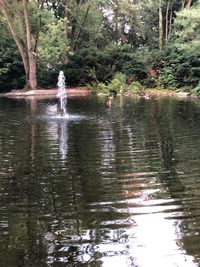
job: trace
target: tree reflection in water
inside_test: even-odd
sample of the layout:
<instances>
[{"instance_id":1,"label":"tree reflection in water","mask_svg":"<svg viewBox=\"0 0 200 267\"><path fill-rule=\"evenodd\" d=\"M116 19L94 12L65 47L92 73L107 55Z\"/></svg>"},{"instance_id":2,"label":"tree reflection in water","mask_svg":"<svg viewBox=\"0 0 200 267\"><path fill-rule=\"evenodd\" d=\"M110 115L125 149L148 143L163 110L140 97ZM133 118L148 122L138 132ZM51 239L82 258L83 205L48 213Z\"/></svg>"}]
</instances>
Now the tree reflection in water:
<instances>
[{"instance_id":1,"label":"tree reflection in water","mask_svg":"<svg viewBox=\"0 0 200 267\"><path fill-rule=\"evenodd\" d=\"M5 114L0 114L0 154L1 160L0 175L0 210L1 248L0 259L2 267L24 267L97 266L108 267L112 266L165 267L195 267L199 258L199 158L200 144L198 140L199 125L196 121L196 115L188 119L187 113L183 117L178 116L179 102L155 101L146 102L137 100L133 104L130 99L120 99L120 106L115 98L111 109L106 109L105 106L91 101L91 106L86 102L83 106L83 101L73 103L73 108L88 108L88 115L93 119L78 122L53 119L48 120L48 116L55 113L55 103L46 111L47 103L32 103L31 112L34 116L45 115L45 120L29 120L22 103L16 107L8 101Z\"/></svg>"}]
</instances>

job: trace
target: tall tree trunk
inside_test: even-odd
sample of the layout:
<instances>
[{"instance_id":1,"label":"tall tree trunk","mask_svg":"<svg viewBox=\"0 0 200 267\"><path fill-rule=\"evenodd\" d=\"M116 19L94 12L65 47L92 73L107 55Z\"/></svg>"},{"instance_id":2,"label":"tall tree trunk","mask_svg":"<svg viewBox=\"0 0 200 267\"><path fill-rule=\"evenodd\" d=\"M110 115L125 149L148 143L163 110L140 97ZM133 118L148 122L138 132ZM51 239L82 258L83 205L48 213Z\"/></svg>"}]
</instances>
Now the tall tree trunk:
<instances>
[{"instance_id":1,"label":"tall tree trunk","mask_svg":"<svg viewBox=\"0 0 200 267\"><path fill-rule=\"evenodd\" d=\"M192 0L188 0L186 6L186 8L189 8L192 4Z\"/></svg>"},{"instance_id":2,"label":"tall tree trunk","mask_svg":"<svg viewBox=\"0 0 200 267\"><path fill-rule=\"evenodd\" d=\"M64 4L64 12L65 24L64 35L65 33L65 38L68 39L68 0L66 0Z\"/></svg>"},{"instance_id":3,"label":"tall tree trunk","mask_svg":"<svg viewBox=\"0 0 200 267\"><path fill-rule=\"evenodd\" d=\"M189 8L192 4L192 0L182 0L182 9L187 8Z\"/></svg>"},{"instance_id":4,"label":"tall tree trunk","mask_svg":"<svg viewBox=\"0 0 200 267\"><path fill-rule=\"evenodd\" d=\"M116 44L118 44L120 40L119 39L119 5L118 0L115 1L116 6L114 10L114 16L113 20L114 18L115 30L115 38Z\"/></svg>"},{"instance_id":5,"label":"tall tree trunk","mask_svg":"<svg viewBox=\"0 0 200 267\"><path fill-rule=\"evenodd\" d=\"M0 0L0 10L5 18L9 29L18 48L22 59L26 75L26 84L25 89L37 89L36 66L36 59L34 51L34 47L32 38L31 34L29 17L28 10L28 0L24 0L20 1L14 0L12 4L5 0ZM25 21L25 26L21 16L24 15ZM17 30L16 26L16 22L18 23L19 31ZM15 9L13 13L10 12L11 9ZM12 17L13 14L16 15ZM21 5L22 2L22 7Z\"/></svg>"},{"instance_id":6,"label":"tall tree trunk","mask_svg":"<svg viewBox=\"0 0 200 267\"><path fill-rule=\"evenodd\" d=\"M169 28L168 39L168 41L171 35L172 26L173 12L173 0L171 2L170 12L169 23Z\"/></svg>"},{"instance_id":7,"label":"tall tree trunk","mask_svg":"<svg viewBox=\"0 0 200 267\"><path fill-rule=\"evenodd\" d=\"M184 9L186 0L182 0L182 9Z\"/></svg>"},{"instance_id":8,"label":"tall tree trunk","mask_svg":"<svg viewBox=\"0 0 200 267\"><path fill-rule=\"evenodd\" d=\"M68 4L68 0L65 0L63 4L64 4L64 33L65 41L68 42L69 33L68 30L68 23L69 11ZM69 63L68 62L68 57L66 53L65 55L63 55L62 63L65 64Z\"/></svg>"},{"instance_id":9,"label":"tall tree trunk","mask_svg":"<svg viewBox=\"0 0 200 267\"><path fill-rule=\"evenodd\" d=\"M32 39L30 26L30 22L28 12L28 8L27 3L28 5L28 0L23 0L23 7L25 20L26 34L27 47L28 51L29 66L28 83L28 87L29 85L31 89L36 89L37 87L36 67L36 56L34 52L33 40Z\"/></svg>"},{"instance_id":10,"label":"tall tree trunk","mask_svg":"<svg viewBox=\"0 0 200 267\"><path fill-rule=\"evenodd\" d=\"M6 19L8 27L9 27L10 31L11 32L15 42L18 48L21 55L25 71L26 75L27 76L29 72L29 66L28 59L26 51L25 45L22 40L22 39L19 38L17 31L10 15L5 2L6 1L0 0L0 7L3 14Z\"/></svg>"},{"instance_id":11,"label":"tall tree trunk","mask_svg":"<svg viewBox=\"0 0 200 267\"><path fill-rule=\"evenodd\" d=\"M25 35L23 24L22 18L23 20L23 15L22 11L19 7L19 5L18 0L14 0L14 5L16 12L16 16L18 21L19 29L19 33L22 40L24 39Z\"/></svg>"},{"instance_id":12,"label":"tall tree trunk","mask_svg":"<svg viewBox=\"0 0 200 267\"><path fill-rule=\"evenodd\" d=\"M167 6L166 12L166 16L165 21L166 21L165 30L165 43L166 45L169 40L171 31L172 20L173 10L173 0L169 0Z\"/></svg>"},{"instance_id":13,"label":"tall tree trunk","mask_svg":"<svg viewBox=\"0 0 200 267\"><path fill-rule=\"evenodd\" d=\"M168 41L169 27L169 12L170 4L170 0L169 0L167 6L165 20L165 43L166 45Z\"/></svg>"},{"instance_id":14,"label":"tall tree trunk","mask_svg":"<svg viewBox=\"0 0 200 267\"><path fill-rule=\"evenodd\" d=\"M39 41L39 35L41 27L41 20L42 22L41 18L41 14L39 14L37 21L37 26L36 33L34 39L34 53L36 53ZM43 0L39 1L38 2L38 10L42 10L44 6L44 0L42 1Z\"/></svg>"},{"instance_id":15,"label":"tall tree trunk","mask_svg":"<svg viewBox=\"0 0 200 267\"><path fill-rule=\"evenodd\" d=\"M162 6L162 0L159 0L159 49L162 50L163 50L163 21Z\"/></svg>"}]
</instances>

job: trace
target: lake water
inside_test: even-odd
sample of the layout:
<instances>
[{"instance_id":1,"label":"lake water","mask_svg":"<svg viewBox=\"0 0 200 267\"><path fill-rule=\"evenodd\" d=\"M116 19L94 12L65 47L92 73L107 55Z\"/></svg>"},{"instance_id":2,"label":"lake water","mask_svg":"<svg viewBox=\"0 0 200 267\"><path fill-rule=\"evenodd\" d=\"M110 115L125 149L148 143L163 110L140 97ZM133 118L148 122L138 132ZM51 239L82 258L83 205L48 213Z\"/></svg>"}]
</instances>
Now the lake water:
<instances>
[{"instance_id":1,"label":"lake water","mask_svg":"<svg viewBox=\"0 0 200 267\"><path fill-rule=\"evenodd\" d=\"M200 102L163 98L159 100L147 100L115 97L111 108L105 108L105 98L91 96L82 98L68 98L68 119L60 118L57 113L57 99L32 100L0 98L0 257L1 267L51 267L74 266L109 267L114 266L125 267L129 266L142 267L188 267L199 266L200 260Z\"/></svg>"}]
</instances>

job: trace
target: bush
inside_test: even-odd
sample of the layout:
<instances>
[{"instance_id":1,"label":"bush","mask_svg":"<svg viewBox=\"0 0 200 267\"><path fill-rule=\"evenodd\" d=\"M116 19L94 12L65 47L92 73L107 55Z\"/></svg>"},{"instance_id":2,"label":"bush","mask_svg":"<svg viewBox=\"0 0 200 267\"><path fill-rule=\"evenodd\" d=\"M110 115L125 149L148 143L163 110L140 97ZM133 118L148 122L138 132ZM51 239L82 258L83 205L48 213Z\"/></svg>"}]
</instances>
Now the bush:
<instances>
[{"instance_id":1,"label":"bush","mask_svg":"<svg viewBox=\"0 0 200 267\"><path fill-rule=\"evenodd\" d=\"M39 86L44 88L49 87L53 87L57 86L58 77L60 68L56 67L56 66L49 69L45 66L39 65L38 68L37 74L38 84Z\"/></svg>"},{"instance_id":2,"label":"bush","mask_svg":"<svg viewBox=\"0 0 200 267\"><path fill-rule=\"evenodd\" d=\"M160 69L160 77L163 83L164 83L164 87L176 88L187 87L193 87L197 86L198 82L200 79L200 52L198 51L194 52L197 54L189 53L184 53L179 51L175 48L173 46L167 48L164 54L165 58L164 59L164 67Z\"/></svg>"},{"instance_id":3,"label":"bush","mask_svg":"<svg viewBox=\"0 0 200 267\"><path fill-rule=\"evenodd\" d=\"M113 93L117 93L117 94L126 92L130 92L134 94L138 94L142 92L143 88L143 87L139 81L133 81L129 86L126 82L126 75L125 75L121 73L116 73L115 75L108 85L105 85L107 84L101 82L96 84L92 84L89 86L94 92L99 93L108 94L112 92Z\"/></svg>"},{"instance_id":4,"label":"bush","mask_svg":"<svg viewBox=\"0 0 200 267\"><path fill-rule=\"evenodd\" d=\"M121 93L125 90L127 86L126 81L126 76L124 74L120 73L116 73L111 81L108 85L108 89L112 92L112 91L117 93Z\"/></svg>"},{"instance_id":5,"label":"bush","mask_svg":"<svg viewBox=\"0 0 200 267\"><path fill-rule=\"evenodd\" d=\"M0 92L4 92L9 91L15 89L22 89L25 85L26 78L25 75L23 66L20 62L9 60L9 62L12 62L8 69L5 73L1 73L0 78ZM8 62L4 62L5 65ZM0 63L0 67L1 69L1 65Z\"/></svg>"},{"instance_id":6,"label":"bush","mask_svg":"<svg viewBox=\"0 0 200 267\"><path fill-rule=\"evenodd\" d=\"M112 79L116 73L123 73L127 76L133 75L137 77L137 79L142 80L146 78L147 69L145 66L145 61L142 54L141 55L134 50L128 46L116 46L112 45L107 47L102 50L94 47L90 48L83 48L77 51L73 54L69 56L69 62L64 67L64 71L66 75L66 79L69 84L79 84L96 83L101 82L106 83Z\"/></svg>"},{"instance_id":7,"label":"bush","mask_svg":"<svg viewBox=\"0 0 200 267\"><path fill-rule=\"evenodd\" d=\"M193 93L199 96L200 94L200 80L196 87L192 90L192 94Z\"/></svg>"},{"instance_id":8,"label":"bush","mask_svg":"<svg viewBox=\"0 0 200 267\"><path fill-rule=\"evenodd\" d=\"M101 82L96 84L94 83L87 86L94 92L98 94L107 94L109 93L109 89L108 86L107 86L103 83Z\"/></svg>"},{"instance_id":9,"label":"bush","mask_svg":"<svg viewBox=\"0 0 200 267\"><path fill-rule=\"evenodd\" d=\"M133 82L129 85L127 86L127 90L134 94L138 94L142 92L143 88L143 87L139 81L135 81Z\"/></svg>"},{"instance_id":10,"label":"bush","mask_svg":"<svg viewBox=\"0 0 200 267\"><path fill-rule=\"evenodd\" d=\"M65 74L67 83L73 85L84 85L88 83L96 83L101 82L105 83L113 77L113 71L111 67L110 60L110 55L105 51L98 50L97 48L84 48L69 56L69 62L63 67Z\"/></svg>"},{"instance_id":11,"label":"bush","mask_svg":"<svg viewBox=\"0 0 200 267\"><path fill-rule=\"evenodd\" d=\"M159 87L164 88L166 88L173 89L173 90L177 88L177 83L175 75L175 71L173 67L171 66L167 66L165 67L164 67L160 73L159 78L159 83L160 83Z\"/></svg>"},{"instance_id":12,"label":"bush","mask_svg":"<svg viewBox=\"0 0 200 267\"><path fill-rule=\"evenodd\" d=\"M120 93L126 89L127 85L125 81L126 81L126 76L124 74L120 73L116 73L112 80L106 85L105 83L101 82L97 83L93 83L89 86L94 92L98 93L109 94L111 92L116 93Z\"/></svg>"}]
</instances>

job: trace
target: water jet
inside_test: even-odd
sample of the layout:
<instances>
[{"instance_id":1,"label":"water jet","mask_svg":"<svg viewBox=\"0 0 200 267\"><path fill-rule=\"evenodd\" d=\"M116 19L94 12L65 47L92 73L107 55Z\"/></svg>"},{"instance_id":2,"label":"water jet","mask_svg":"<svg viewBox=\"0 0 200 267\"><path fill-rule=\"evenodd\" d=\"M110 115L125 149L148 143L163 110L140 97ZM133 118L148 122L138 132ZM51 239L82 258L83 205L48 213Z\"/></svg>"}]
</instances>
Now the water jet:
<instances>
[{"instance_id":1,"label":"water jet","mask_svg":"<svg viewBox=\"0 0 200 267\"><path fill-rule=\"evenodd\" d=\"M59 112L61 116L66 116L67 114L66 108L67 100L67 96L65 86L65 79L64 72L62 71L59 72L57 87L58 85L58 92L57 96L59 100Z\"/></svg>"}]
</instances>

